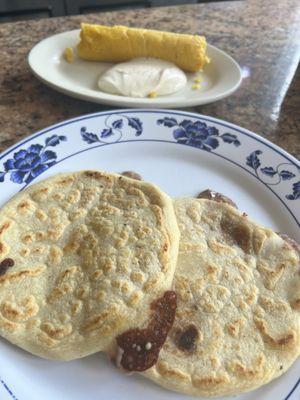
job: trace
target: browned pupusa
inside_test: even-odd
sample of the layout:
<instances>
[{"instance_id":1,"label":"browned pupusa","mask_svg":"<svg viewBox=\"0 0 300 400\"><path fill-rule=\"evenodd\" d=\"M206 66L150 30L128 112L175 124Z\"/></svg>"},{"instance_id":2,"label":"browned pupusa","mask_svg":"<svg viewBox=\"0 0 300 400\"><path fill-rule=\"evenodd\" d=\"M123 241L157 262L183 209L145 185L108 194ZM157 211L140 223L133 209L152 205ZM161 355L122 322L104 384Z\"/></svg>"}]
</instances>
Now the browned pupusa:
<instances>
[{"instance_id":1,"label":"browned pupusa","mask_svg":"<svg viewBox=\"0 0 300 400\"><path fill-rule=\"evenodd\" d=\"M177 294L177 309L174 324L161 351L157 364L143 374L166 388L196 396L220 396L234 394L254 389L283 374L297 358L300 352L300 288L299 255L296 249L274 232L255 223L230 205L209 200L192 198L175 200L175 210L181 234L178 261L175 276L175 290Z\"/></svg>"},{"instance_id":2,"label":"browned pupusa","mask_svg":"<svg viewBox=\"0 0 300 400\"><path fill-rule=\"evenodd\" d=\"M177 256L179 234L171 199L154 185L113 174L96 171L83 171L57 176L32 186L16 196L0 210L0 335L28 351L43 357L66 360L82 357L100 350L105 350L115 341L115 337L127 329L141 327L148 322L151 303L171 288Z\"/></svg>"}]
</instances>

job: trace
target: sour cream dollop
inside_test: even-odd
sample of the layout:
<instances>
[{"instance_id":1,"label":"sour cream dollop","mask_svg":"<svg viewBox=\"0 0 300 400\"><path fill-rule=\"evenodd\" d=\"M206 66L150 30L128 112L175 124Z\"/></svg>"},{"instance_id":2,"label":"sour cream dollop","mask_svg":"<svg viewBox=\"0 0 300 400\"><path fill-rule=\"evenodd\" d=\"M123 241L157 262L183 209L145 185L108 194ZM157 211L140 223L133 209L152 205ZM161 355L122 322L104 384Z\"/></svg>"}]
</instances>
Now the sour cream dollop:
<instances>
[{"instance_id":1,"label":"sour cream dollop","mask_svg":"<svg viewBox=\"0 0 300 400\"><path fill-rule=\"evenodd\" d=\"M172 63L158 59L152 58L137 58L130 61L118 64L109 69L102 74L99 79L98 84L99 89L107 93L140 98L151 96L160 96L172 94L182 89L186 85L187 79L185 73Z\"/></svg>"}]
</instances>

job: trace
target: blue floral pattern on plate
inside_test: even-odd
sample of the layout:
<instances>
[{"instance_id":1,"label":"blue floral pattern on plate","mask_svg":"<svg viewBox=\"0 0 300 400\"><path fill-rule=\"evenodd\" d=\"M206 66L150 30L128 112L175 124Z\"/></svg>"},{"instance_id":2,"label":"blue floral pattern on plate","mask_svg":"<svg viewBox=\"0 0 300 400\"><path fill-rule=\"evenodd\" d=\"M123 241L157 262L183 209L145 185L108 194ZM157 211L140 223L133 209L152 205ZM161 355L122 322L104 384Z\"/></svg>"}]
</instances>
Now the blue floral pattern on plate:
<instances>
[{"instance_id":1,"label":"blue floral pattern on plate","mask_svg":"<svg viewBox=\"0 0 300 400\"><path fill-rule=\"evenodd\" d=\"M285 181L290 180L296 177L295 173L294 173L287 169L281 169L281 167L285 166L293 166L289 163L279 163L276 167L270 166L260 168L261 164L261 161L259 157L264 153L260 150L254 150L246 159L246 165L254 169L256 176L262 181L269 186L278 185L281 181ZM300 181L293 183L292 188L292 193L285 196L288 200L295 200L300 199ZM276 179L272 182L266 182L260 174L259 176L259 171L266 176Z\"/></svg>"},{"instance_id":2,"label":"blue floral pattern on plate","mask_svg":"<svg viewBox=\"0 0 300 400\"><path fill-rule=\"evenodd\" d=\"M123 135L122 130L124 126L124 120L126 120L129 127L131 127L135 132L135 136L140 136L143 131L143 124L139 118L130 117L123 115L119 115L123 118L119 118L110 123L108 116L105 120L105 124L106 128L102 129L99 134L91 133L93 132L88 132L86 127L81 127L80 131L82 138L85 142L89 144L98 143L113 143L106 140L114 135L113 142L117 142L120 141Z\"/></svg>"},{"instance_id":3,"label":"blue floral pattern on plate","mask_svg":"<svg viewBox=\"0 0 300 400\"><path fill-rule=\"evenodd\" d=\"M206 124L206 122L198 120L184 119L179 122L175 117L167 117L161 118L156 121L157 125L172 128L172 133L173 137L177 143L195 147L202 150L212 152L220 146L220 143L232 144L237 147L242 145L237 135L227 132L220 134L220 132L215 126ZM104 123L106 127L99 132L99 134L88 131L85 126L81 127L80 133L83 141L89 144L100 143L100 144L115 143L121 141L123 135L122 131L125 127L124 121L127 121L127 125L135 130L135 136L141 136L143 132L143 123L139 118L133 117L129 117L123 114L119 114L117 119L110 120L111 114L106 118ZM257 178L269 186L277 185L282 181L291 180L297 176L287 169L282 170L278 169L284 165L292 165L289 163L279 163L276 168L268 166L259 169L261 163L259 156L263 153L260 150L256 150L246 157L246 165L254 169ZM292 192L284 196L289 200L295 200L300 198L300 181L292 184ZM259 173L272 178L278 178L273 182L266 182Z\"/></svg>"},{"instance_id":4,"label":"blue floral pattern on plate","mask_svg":"<svg viewBox=\"0 0 300 400\"><path fill-rule=\"evenodd\" d=\"M220 134L218 129L213 126L209 126L204 122L199 121L183 120L182 122L178 123L176 119L167 117L156 121L158 125L162 125L166 127L175 128L173 131L173 137L178 143L193 146L208 151L215 149L219 146L220 139L225 143L233 144L238 147L241 144L236 135L228 133ZM119 142L123 136L122 129L124 126L124 119L128 120L128 125L135 130L135 136L140 136L143 131L143 125L139 118L130 118L122 114L123 119L117 119L112 122L108 122L108 117L105 121L106 128L102 129L99 134L88 132L85 126L81 127L80 132L83 140L88 144L99 143L107 143L107 139L115 135L113 142Z\"/></svg>"},{"instance_id":5,"label":"blue floral pattern on plate","mask_svg":"<svg viewBox=\"0 0 300 400\"><path fill-rule=\"evenodd\" d=\"M47 150L48 147L54 147L60 144L60 142L68 140L65 136L54 135L45 139L45 145L37 144L32 144L26 149L22 149L14 153L12 158L5 161L3 165L4 171L0 171L0 183L4 182L6 175L9 175L11 181L17 184L21 184L23 183L28 184L34 180L39 175L51 167L56 164L57 154L51 150Z\"/></svg>"},{"instance_id":6,"label":"blue floral pattern on plate","mask_svg":"<svg viewBox=\"0 0 300 400\"><path fill-rule=\"evenodd\" d=\"M212 126L208 126L205 122L199 121L192 121L186 119L178 123L175 118L165 117L165 118L157 120L157 125L162 125L166 127L173 128L173 137L178 143L196 147L203 150L210 151L218 147L220 143L220 138L225 143L233 144L236 146L240 146L240 142L235 134L225 133L220 135L219 131L216 127Z\"/></svg>"}]
</instances>

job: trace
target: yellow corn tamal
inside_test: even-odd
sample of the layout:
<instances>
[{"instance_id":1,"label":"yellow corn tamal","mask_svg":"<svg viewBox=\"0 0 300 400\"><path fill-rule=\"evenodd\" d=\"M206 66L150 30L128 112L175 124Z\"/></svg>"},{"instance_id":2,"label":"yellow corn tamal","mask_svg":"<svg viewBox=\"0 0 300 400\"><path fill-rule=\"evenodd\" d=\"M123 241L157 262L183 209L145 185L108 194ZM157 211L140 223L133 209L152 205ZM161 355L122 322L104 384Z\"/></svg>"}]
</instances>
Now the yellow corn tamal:
<instances>
[{"instance_id":1,"label":"yellow corn tamal","mask_svg":"<svg viewBox=\"0 0 300 400\"><path fill-rule=\"evenodd\" d=\"M98 25L87 24L83 23L81 27L80 37L80 41L77 46L77 52L80 58L92 61L117 62L123 62L138 57L153 57L168 61L173 63L183 70L190 72L195 72L202 69L209 60L206 54L206 40L204 36L183 34L151 30L133 28L129 28L124 26L115 26L111 27Z\"/></svg>"}]
</instances>

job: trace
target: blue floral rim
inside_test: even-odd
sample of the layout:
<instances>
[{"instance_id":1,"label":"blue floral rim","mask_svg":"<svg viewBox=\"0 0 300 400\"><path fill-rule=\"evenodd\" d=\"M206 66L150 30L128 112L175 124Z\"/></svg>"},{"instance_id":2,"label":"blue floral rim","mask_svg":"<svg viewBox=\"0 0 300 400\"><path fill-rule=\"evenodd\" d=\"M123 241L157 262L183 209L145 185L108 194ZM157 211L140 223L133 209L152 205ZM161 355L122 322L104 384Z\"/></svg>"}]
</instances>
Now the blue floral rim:
<instances>
[{"instance_id":1,"label":"blue floral rim","mask_svg":"<svg viewBox=\"0 0 300 400\"><path fill-rule=\"evenodd\" d=\"M134 138L143 135L144 128L142 120L136 116L131 116L132 112L136 115L149 113L164 115L164 118L156 119L156 125L165 127L170 129L171 140L164 140L165 142L191 146L223 158L248 172L266 186L281 202L300 227L300 223L285 200L293 201L300 200L300 166L299 162L283 150L263 139L254 133L216 119L190 113L183 113L159 110L155 111L143 110L121 110L114 112L106 112L93 114L77 118L55 125L32 136L10 149L0 157L0 160L28 142L46 133L77 122L91 120L98 117L105 117L104 122L105 128L98 132L92 132L85 126L81 126L79 134L84 142L95 147L110 144L127 142L123 138L123 129L129 130L129 136L134 136L130 141L153 141L162 142L162 139L152 139ZM84 150L68 155L58 161L57 153L48 148L60 145L67 140L67 136L55 134L46 138L44 144L32 144L26 149L22 149L14 153L12 158L6 160L0 168L0 183L3 183L8 176L13 183L28 185L39 175L54 165L80 153ZM223 146L226 153L225 146L244 147L240 137L233 133L227 132L222 133L212 124L216 124L232 131L249 137L269 148L284 158L284 162L271 163L266 161L264 151L256 148L246 155L243 162L237 162L232 159L221 154L217 151ZM275 185L280 186L284 183L285 196L282 200L282 193L272 189ZM114 121L109 120L111 116L115 117ZM174 116L185 118L180 120ZM286 189L286 181L290 185ZM192 117L193 119L186 119L185 117Z\"/></svg>"}]
</instances>

